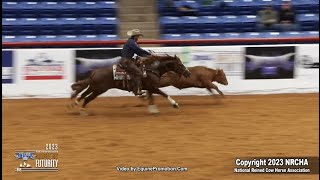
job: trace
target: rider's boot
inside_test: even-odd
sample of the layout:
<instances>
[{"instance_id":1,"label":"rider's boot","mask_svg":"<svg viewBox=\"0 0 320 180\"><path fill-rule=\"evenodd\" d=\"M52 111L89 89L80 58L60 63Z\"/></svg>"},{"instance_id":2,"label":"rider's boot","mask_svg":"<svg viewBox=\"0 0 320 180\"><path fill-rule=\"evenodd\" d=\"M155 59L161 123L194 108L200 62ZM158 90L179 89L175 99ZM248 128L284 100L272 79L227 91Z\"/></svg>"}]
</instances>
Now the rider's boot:
<instances>
[{"instance_id":1,"label":"rider's boot","mask_svg":"<svg viewBox=\"0 0 320 180\"><path fill-rule=\"evenodd\" d=\"M140 96L144 94L144 92L142 90L142 85L141 78L136 78L135 81L136 79L136 83L135 87L136 85L134 92L134 93L136 96Z\"/></svg>"}]
</instances>

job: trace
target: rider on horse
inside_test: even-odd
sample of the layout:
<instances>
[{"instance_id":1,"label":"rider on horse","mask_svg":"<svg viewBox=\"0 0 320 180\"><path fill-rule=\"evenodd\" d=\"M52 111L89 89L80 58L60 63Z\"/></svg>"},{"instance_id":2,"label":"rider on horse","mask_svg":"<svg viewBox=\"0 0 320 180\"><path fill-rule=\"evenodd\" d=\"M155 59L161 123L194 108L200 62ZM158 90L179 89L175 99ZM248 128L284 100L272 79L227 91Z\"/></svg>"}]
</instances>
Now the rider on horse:
<instances>
[{"instance_id":1,"label":"rider on horse","mask_svg":"<svg viewBox=\"0 0 320 180\"><path fill-rule=\"evenodd\" d=\"M143 36L142 32L138 29L133 29L133 30L126 32L129 37L129 38L124 45L121 54L122 59L121 57L120 63L130 75L132 75L135 82L135 87L134 91L135 95L141 95L143 94L141 90L142 86L142 82L141 80L143 76L143 72L141 70L136 64L136 60L134 59L133 58L134 54L137 54L138 56L145 57L152 56L152 54L147 51L140 48L137 43L138 39Z\"/></svg>"}]
</instances>

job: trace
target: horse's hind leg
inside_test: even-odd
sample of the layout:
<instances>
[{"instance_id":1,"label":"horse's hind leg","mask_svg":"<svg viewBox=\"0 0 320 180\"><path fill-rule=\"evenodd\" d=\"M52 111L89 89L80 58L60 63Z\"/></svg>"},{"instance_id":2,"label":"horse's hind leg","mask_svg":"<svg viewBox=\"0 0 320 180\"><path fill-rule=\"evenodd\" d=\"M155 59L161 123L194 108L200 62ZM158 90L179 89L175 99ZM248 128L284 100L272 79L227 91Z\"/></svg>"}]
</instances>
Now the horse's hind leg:
<instances>
[{"instance_id":1,"label":"horse's hind leg","mask_svg":"<svg viewBox=\"0 0 320 180\"><path fill-rule=\"evenodd\" d=\"M81 94L81 89L78 89L74 91L71 95L70 100L71 98L71 103L67 105L67 107L70 111L71 110L79 104L76 99L76 97L77 97L80 92Z\"/></svg>"},{"instance_id":2,"label":"horse's hind leg","mask_svg":"<svg viewBox=\"0 0 320 180\"><path fill-rule=\"evenodd\" d=\"M84 102L82 105L82 108L80 110L80 115L89 115L86 111L86 107L88 103L89 103L93 100L98 96L104 92L102 91L92 91L92 92L89 96L85 97Z\"/></svg>"},{"instance_id":3,"label":"horse's hind leg","mask_svg":"<svg viewBox=\"0 0 320 180\"><path fill-rule=\"evenodd\" d=\"M82 100L88 96L89 94L93 92L91 88L90 87L85 91L83 92L79 98L75 100L75 103L77 103L77 106L81 101Z\"/></svg>"}]
</instances>

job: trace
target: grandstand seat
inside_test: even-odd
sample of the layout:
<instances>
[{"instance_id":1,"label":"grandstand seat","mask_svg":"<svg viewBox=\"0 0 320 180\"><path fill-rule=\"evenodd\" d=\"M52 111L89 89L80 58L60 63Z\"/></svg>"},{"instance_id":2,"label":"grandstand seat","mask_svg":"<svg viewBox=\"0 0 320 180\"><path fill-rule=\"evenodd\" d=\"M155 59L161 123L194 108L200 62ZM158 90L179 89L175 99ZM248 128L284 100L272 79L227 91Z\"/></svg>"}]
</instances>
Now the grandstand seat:
<instances>
[{"instance_id":1,"label":"grandstand seat","mask_svg":"<svg viewBox=\"0 0 320 180\"><path fill-rule=\"evenodd\" d=\"M292 0L292 4L295 10L298 14L302 14L315 13L319 13L319 0Z\"/></svg>"},{"instance_id":2,"label":"grandstand seat","mask_svg":"<svg viewBox=\"0 0 320 180\"><path fill-rule=\"evenodd\" d=\"M184 36L181 34L163 34L162 37L162 39L167 40L176 40L183 39Z\"/></svg>"},{"instance_id":3,"label":"grandstand seat","mask_svg":"<svg viewBox=\"0 0 320 180\"><path fill-rule=\"evenodd\" d=\"M281 37L287 38L296 37L301 37L305 34L303 32L295 31L290 31L288 32L281 32Z\"/></svg>"},{"instance_id":4,"label":"grandstand seat","mask_svg":"<svg viewBox=\"0 0 320 180\"><path fill-rule=\"evenodd\" d=\"M78 36L76 35L59 35L61 36L57 36L56 41L78 41Z\"/></svg>"},{"instance_id":5,"label":"grandstand seat","mask_svg":"<svg viewBox=\"0 0 320 180\"><path fill-rule=\"evenodd\" d=\"M281 38L281 33L279 32L261 32L263 38Z\"/></svg>"},{"instance_id":6,"label":"grandstand seat","mask_svg":"<svg viewBox=\"0 0 320 180\"><path fill-rule=\"evenodd\" d=\"M267 6L272 6L275 10L279 10L281 6L282 2L282 0L256 0L255 3L256 8L255 6L255 8L256 12L263 9Z\"/></svg>"},{"instance_id":7,"label":"grandstand seat","mask_svg":"<svg viewBox=\"0 0 320 180\"><path fill-rule=\"evenodd\" d=\"M202 24L202 28L201 32L204 33L218 33L222 32L222 26L221 19L217 16L203 16L199 19L202 19L200 20Z\"/></svg>"},{"instance_id":8,"label":"grandstand seat","mask_svg":"<svg viewBox=\"0 0 320 180\"><path fill-rule=\"evenodd\" d=\"M224 38L223 34L217 33L204 33L203 35L203 39L223 39Z\"/></svg>"},{"instance_id":9,"label":"grandstand seat","mask_svg":"<svg viewBox=\"0 0 320 180\"><path fill-rule=\"evenodd\" d=\"M319 31L304 31L306 32L301 32L303 33L303 37L319 37Z\"/></svg>"},{"instance_id":10,"label":"grandstand seat","mask_svg":"<svg viewBox=\"0 0 320 180\"><path fill-rule=\"evenodd\" d=\"M180 33L181 28L182 30L181 23L182 22L181 19L179 17L167 16L165 16L160 18L161 32L164 34Z\"/></svg>"},{"instance_id":11,"label":"grandstand seat","mask_svg":"<svg viewBox=\"0 0 320 180\"><path fill-rule=\"evenodd\" d=\"M221 3L217 5L216 6L220 9L216 15L221 16L233 15L237 15L239 14L239 10L238 7L232 6L232 4L236 3L237 0L229 0L227 1L222 1L224 2L223 5Z\"/></svg>"},{"instance_id":12,"label":"grandstand seat","mask_svg":"<svg viewBox=\"0 0 320 180\"><path fill-rule=\"evenodd\" d=\"M36 36L17 36L17 40L16 38L17 42L36 42L38 37Z\"/></svg>"},{"instance_id":13,"label":"grandstand seat","mask_svg":"<svg viewBox=\"0 0 320 180\"><path fill-rule=\"evenodd\" d=\"M232 8L234 13L233 15L255 15L258 9L258 7L254 0L233 0L235 1L228 2L227 5Z\"/></svg>"},{"instance_id":14,"label":"grandstand seat","mask_svg":"<svg viewBox=\"0 0 320 180\"><path fill-rule=\"evenodd\" d=\"M192 16L183 16L185 17L181 17L181 22L184 22L181 25L182 29L181 30L182 33L196 33L200 32L202 27L202 23L199 18L200 17Z\"/></svg>"},{"instance_id":15,"label":"grandstand seat","mask_svg":"<svg viewBox=\"0 0 320 180\"><path fill-rule=\"evenodd\" d=\"M227 15L229 16L224 16L220 17L221 19L222 27L224 32L240 32L243 30L239 27L242 27L243 24L241 20L238 16L231 16Z\"/></svg>"},{"instance_id":16,"label":"grandstand seat","mask_svg":"<svg viewBox=\"0 0 320 180\"><path fill-rule=\"evenodd\" d=\"M203 39L203 38L202 34L194 33L187 33L183 35L184 39Z\"/></svg>"},{"instance_id":17,"label":"grandstand seat","mask_svg":"<svg viewBox=\"0 0 320 180\"><path fill-rule=\"evenodd\" d=\"M303 31L308 31L319 30L319 14L301 14L299 15L298 15L297 19L299 23L300 24Z\"/></svg>"},{"instance_id":18,"label":"grandstand seat","mask_svg":"<svg viewBox=\"0 0 320 180\"><path fill-rule=\"evenodd\" d=\"M6 36L2 35L2 42L17 42L17 41L16 38L17 40L16 36Z\"/></svg>"},{"instance_id":19,"label":"grandstand seat","mask_svg":"<svg viewBox=\"0 0 320 180\"><path fill-rule=\"evenodd\" d=\"M241 15L243 16L239 16L239 21L243 23L240 25L243 32L250 32L255 31L257 22L257 16L255 15Z\"/></svg>"},{"instance_id":20,"label":"grandstand seat","mask_svg":"<svg viewBox=\"0 0 320 180\"><path fill-rule=\"evenodd\" d=\"M203 6L199 7L199 10L198 15L201 16L219 16L220 14L220 7L213 5L209 5L211 6Z\"/></svg>"},{"instance_id":21,"label":"grandstand seat","mask_svg":"<svg viewBox=\"0 0 320 180\"><path fill-rule=\"evenodd\" d=\"M241 36L243 38L250 39L263 38L263 34L262 34L259 32L244 32L246 33L242 33Z\"/></svg>"},{"instance_id":22,"label":"grandstand seat","mask_svg":"<svg viewBox=\"0 0 320 180\"><path fill-rule=\"evenodd\" d=\"M98 35L98 40L103 40L104 41L111 40L115 40L119 39L117 35L115 34L102 34Z\"/></svg>"},{"instance_id":23,"label":"grandstand seat","mask_svg":"<svg viewBox=\"0 0 320 180\"><path fill-rule=\"evenodd\" d=\"M37 41L42 42L51 42L58 41L58 36L54 35L40 35L39 37L38 35Z\"/></svg>"},{"instance_id":24,"label":"grandstand seat","mask_svg":"<svg viewBox=\"0 0 320 180\"><path fill-rule=\"evenodd\" d=\"M192 10L184 11L176 11L179 13L177 14L183 16L187 15L185 16L195 15L199 10L200 5L199 4L197 1L191 0L181 0L179 1L174 1L174 5L176 8L185 7L190 7L191 9Z\"/></svg>"},{"instance_id":25,"label":"grandstand seat","mask_svg":"<svg viewBox=\"0 0 320 180\"><path fill-rule=\"evenodd\" d=\"M224 33L224 35L222 35L226 38L224 39L236 39L241 38L241 33Z\"/></svg>"}]
</instances>

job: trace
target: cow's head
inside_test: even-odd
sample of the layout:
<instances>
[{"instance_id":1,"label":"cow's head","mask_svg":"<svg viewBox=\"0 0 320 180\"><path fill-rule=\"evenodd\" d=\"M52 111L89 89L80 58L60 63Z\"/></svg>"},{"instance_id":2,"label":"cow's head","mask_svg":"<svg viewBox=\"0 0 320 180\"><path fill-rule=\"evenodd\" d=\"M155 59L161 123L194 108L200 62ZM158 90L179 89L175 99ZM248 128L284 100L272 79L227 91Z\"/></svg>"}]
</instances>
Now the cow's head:
<instances>
[{"instance_id":1,"label":"cow's head","mask_svg":"<svg viewBox=\"0 0 320 180\"><path fill-rule=\"evenodd\" d=\"M219 83L224 85L228 85L228 81L224 72L222 69L217 69L216 72L215 77L215 81Z\"/></svg>"}]
</instances>

